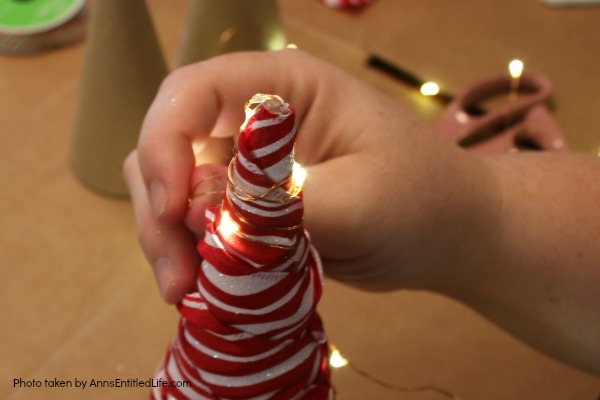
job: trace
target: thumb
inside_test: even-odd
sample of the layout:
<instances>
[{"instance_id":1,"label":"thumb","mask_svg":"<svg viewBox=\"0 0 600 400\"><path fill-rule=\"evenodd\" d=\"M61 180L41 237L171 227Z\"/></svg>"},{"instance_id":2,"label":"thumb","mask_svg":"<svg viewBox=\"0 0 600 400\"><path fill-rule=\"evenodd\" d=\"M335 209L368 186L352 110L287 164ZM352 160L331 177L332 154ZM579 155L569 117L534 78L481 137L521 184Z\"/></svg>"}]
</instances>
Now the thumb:
<instances>
[{"instance_id":1,"label":"thumb","mask_svg":"<svg viewBox=\"0 0 600 400\"><path fill-rule=\"evenodd\" d=\"M307 167L307 175L304 187L305 212L304 221L313 242L317 246L324 257L329 259L346 260L364 256L375 244L369 226L369 221L373 221L373 210L370 206L369 196L375 196L377 189L373 177L377 175L373 172L379 162L368 154L351 154Z\"/></svg>"}]
</instances>

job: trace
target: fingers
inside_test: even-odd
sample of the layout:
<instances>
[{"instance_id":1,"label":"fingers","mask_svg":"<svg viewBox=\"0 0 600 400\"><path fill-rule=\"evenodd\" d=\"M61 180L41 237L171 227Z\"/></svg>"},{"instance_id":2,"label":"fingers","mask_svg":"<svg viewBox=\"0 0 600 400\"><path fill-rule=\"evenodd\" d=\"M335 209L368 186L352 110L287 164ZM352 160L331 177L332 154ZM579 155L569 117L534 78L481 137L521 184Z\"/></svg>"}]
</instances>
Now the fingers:
<instances>
[{"instance_id":1,"label":"fingers","mask_svg":"<svg viewBox=\"0 0 600 400\"><path fill-rule=\"evenodd\" d=\"M154 216L139 169L136 152L132 152L124 163L124 177L129 188L134 209L139 241L143 251L151 264L162 296L166 302L173 304L181 300L184 294L191 290L195 281L195 277L199 260L195 247L196 238L183 224L170 224L158 221Z\"/></svg>"},{"instance_id":2,"label":"fingers","mask_svg":"<svg viewBox=\"0 0 600 400\"><path fill-rule=\"evenodd\" d=\"M305 193L307 204L306 222L317 243L332 257L348 258L348 247L358 256L366 246L353 246L357 241L354 232L359 232L368 218L362 210L366 209L359 196L347 198L348 193L368 193L368 188L352 187L357 182L371 182L370 160L354 158L373 146L378 136L371 133L390 130L389 126L374 126L373 119L386 119L385 111L390 109L373 90L337 69L296 50L270 53L244 53L230 54L179 69L165 80L144 121L137 153L138 165L134 165L136 156L130 156L125 168L135 207L141 246L154 267L159 286L167 302L176 301L193 284L197 261L194 233L201 235L204 230L204 211L207 205L218 202L223 180L210 177L221 173L219 168L212 166L195 167L198 153L206 144L209 137L232 137L237 134L244 118L243 105L255 93L271 93L279 95L295 107L298 128L301 133L296 144L298 162L315 167L310 170ZM347 215L340 224L335 215ZM396 133L404 130L392 129Z\"/></svg>"},{"instance_id":3,"label":"fingers","mask_svg":"<svg viewBox=\"0 0 600 400\"><path fill-rule=\"evenodd\" d=\"M183 68L170 75L162 85L146 116L140 137L137 153L129 157L124 168L136 214L138 235L142 249L153 266L161 293L167 302L176 302L193 286L195 272L199 261L195 249L194 232L201 235L204 230L204 208L221 198L215 192L220 191L221 179L206 179L221 172L212 167L194 169L198 153L206 144L209 137L231 137L237 134L244 117L243 106L252 95L262 92L279 94L296 107L299 122L308 114L312 105L317 103L317 78L322 72L323 64L299 52L280 52L276 53L252 53L227 55ZM312 118L315 132L326 132L325 128L317 126L324 118ZM192 200L188 210L188 197Z\"/></svg>"},{"instance_id":4,"label":"fingers","mask_svg":"<svg viewBox=\"0 0 600 400\"><path fill-rule=\"evenodd\" d=\"M180 221L187 209L188 185L194 165L194 150L202 147L209 136L224 137L236 135L244 118L243 105L253 94L262 92L277 93L296 106L299 114L306 114L315 96L317 86L314 77L319 75L303 70L309 62L299 60L307 57L298 52L231 54L182 68L170 75L163 84L145 119L139 141L138 154L143 181L149 194L152 213L162 221L171 222Z\"/></svg>"}]
</instances>

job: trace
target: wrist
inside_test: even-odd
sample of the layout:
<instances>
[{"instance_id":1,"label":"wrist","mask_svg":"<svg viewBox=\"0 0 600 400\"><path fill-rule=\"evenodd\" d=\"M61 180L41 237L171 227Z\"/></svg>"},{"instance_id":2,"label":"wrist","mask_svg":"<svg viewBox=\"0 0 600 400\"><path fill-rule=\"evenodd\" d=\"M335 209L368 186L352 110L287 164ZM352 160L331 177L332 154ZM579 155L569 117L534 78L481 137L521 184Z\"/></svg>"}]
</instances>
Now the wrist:
<instances>
[{"instance_id":1,"label":"wrist","mask_svg":"<svg viewBox=\"0 0 600 400\"><path fill-rule=\"evenodd\" d=\"M430 170L430 196L421 196L422 220L413 232L413 236L405 239L413 248L406 262L407 268L399 266L401 287L431 290L455 297L460 297L471 286L475 285L482 267L494 253L494 244L502 207L502 198L493 162L488 158L476 156L458 149L451 149L435 169L435 175Z\"/></svg>"}]
</instances>

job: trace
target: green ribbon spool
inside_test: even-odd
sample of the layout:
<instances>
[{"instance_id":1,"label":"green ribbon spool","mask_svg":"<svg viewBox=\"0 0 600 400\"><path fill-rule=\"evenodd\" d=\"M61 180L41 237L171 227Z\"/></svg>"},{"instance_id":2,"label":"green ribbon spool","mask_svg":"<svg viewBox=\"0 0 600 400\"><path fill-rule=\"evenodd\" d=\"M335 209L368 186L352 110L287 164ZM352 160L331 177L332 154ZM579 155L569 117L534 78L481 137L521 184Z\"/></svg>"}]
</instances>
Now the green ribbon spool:
<instances>
[{"instance_id":1,"label":"green ribbon spool","mask_svg":"<svg viewBox=\"0 0 600 400\"><path fill-rule=\"evenodd\" d=\"M24 54L33 53L69 44L82 38L84 34L85 0L0 0L0 51L13 54Z\"/></svg>"}]
</instances>

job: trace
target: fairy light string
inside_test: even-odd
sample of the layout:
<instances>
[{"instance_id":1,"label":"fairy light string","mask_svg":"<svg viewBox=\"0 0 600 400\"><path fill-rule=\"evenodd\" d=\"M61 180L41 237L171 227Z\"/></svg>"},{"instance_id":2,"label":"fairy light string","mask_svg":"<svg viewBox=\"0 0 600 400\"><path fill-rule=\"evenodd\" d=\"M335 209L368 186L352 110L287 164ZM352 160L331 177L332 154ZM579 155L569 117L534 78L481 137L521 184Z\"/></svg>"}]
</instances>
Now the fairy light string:
<instances>
[{"instance_id":1,"label":"fairy light string","mask_svg":"<svg viewBox=\"0 0 600 400\"><path fill-rule=\"evenodd\" d=\"M245 233L246 227L252 230L259 230L270 229L286 231L302 230L302 222L286 227L267 228L254 224L242 216L230 202L229 197L233 196L241 201L248 202L261 201L277 205L285 204L299 197L306 177L306 171L298 164L294 162L293 166L288 174L281 179L275 182L261 193L252 193L237 183L234 175L237 151L236 151L226 174L219 174L207 177L200 181L198 185L209 180L226 178L227 184L227 190L210 191L194 194L198 196L220 194L224 197L220 210L220 217L216 225L216 230L221 238L220 245L229 247L228 243L233 235L243 240L257 243L272 248L290 251L296 250L300 241L296 240L292 246L285 246L275 243L266 243L256 239ZM337 369L347 367L372 383L394 392L411 393L430 391L435 392L449 399L459 400L459 397L444 389L433 385L415 386L399 386L391 384L365 370L358 367L352 362L343 356L335 346L330 344L327 362L330 368ZM252 99L246 106L246 120L240 129L244 130L260 105L269 99L261 96ZM329 393L329 399L337 400L339 396L333 385ZM282 197L281 192L287 193Z\"/></svg>"},{"instance_id":2,"label":"fairy light string","mask_svg":"<svg viewBox=\"0 0 600 400\"><path fill-rule=\"evenodd\" d=\"M358 367L353 363L341 354L339 350L332 344L330 344L330 354L329 363L332 368L339 369L347 366L353 371L375 384L391 391L406 393L429 392L434 392L446 398L453 400L461 400L459 396L443 388L434 385L412 386L400 386L389 383ZM337 392L334 390L332 394L331 400L338 400Z\"/></svg>"},{"instance_id":3,"label":"fairy light string","mask_svg":"<svg viewBox=\"0 0 600 400\"><path fill-rule=\"evenodd\" d=\"M232 196L245 204L251 204L259 201L275 205L284 205L300 198L304 181L306 177L306 172L301 165L294 161L288 173L281 179L275 182L268 188L257 194L253 194L247 189L236 183L235 172L239 157L238 150L234 148L234 156L229 164L227 174L228 186L224 200L221 206L221 215L227 215L230 219L233 215L237 221L253 231L258 231L262 230L288 232L296 232L291 245L279 243L268 243L245 233L245 229L239 229L231 230L230 233L244 240L264 245L271 248L292 251L296 250L302 242L298 237L302 234L303 220L302 216L298 223L286 226L270 226L266 227L258 225L249 221L232 202ZM276 95L256 94L245 104L245 120L240 128L240 132L247 130L249 124L255 116L260 107L265 107L277 114L284 115L291 112L287 105L282 98Z\"/></svg>"},{"instance_id":4,"label":"fairy light string","mask_svg":"<svg viewBox=\"0 0 600 400\"><path fill-rule=\"evenodd\" d=\"M162 400L174 398L238 399L261 398L309 400L326 400L331 389L328 359L329 353L326 335L316 308L322 293L322 269L319 256L302 224L304 206L301 194L304 172L293 162L296 136L295 109L275 96L257 95L246 105L247 119L238 138L237 151L227 176L228 185L220 203L207 207L204 214L205 234L199 241L197 248L201 258L195 286L178 305L181 318L177 334L156 374L157 378L191 381L191 387L181 388L168 387L153 389L153 399ZM205 180L222 178L217 175ZM196 187L202 187L202 180Z\"/></svg>"}]
</instances>

